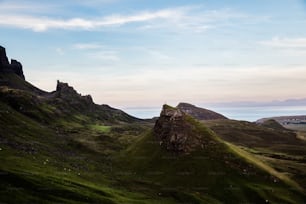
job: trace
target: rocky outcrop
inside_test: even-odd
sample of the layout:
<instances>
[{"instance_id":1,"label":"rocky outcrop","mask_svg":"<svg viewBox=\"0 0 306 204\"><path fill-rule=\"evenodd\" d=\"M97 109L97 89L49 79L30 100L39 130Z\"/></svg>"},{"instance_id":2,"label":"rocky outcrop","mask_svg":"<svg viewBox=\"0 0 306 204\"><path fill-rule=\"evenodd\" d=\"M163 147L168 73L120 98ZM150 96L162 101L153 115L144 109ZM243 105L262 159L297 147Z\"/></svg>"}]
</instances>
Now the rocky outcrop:
<instances>
[{"instance_id":1,"label":"rocky outcrop","mask_svg":"<svg viewBox=\"0 0 306 204\"><path fill-rule=\"evenodd\" d=\"M184 112L199 120L208 120L223 119L227 119L226 117L220 114L207 109L197 107L191 104L185 103L179 103L177 107L177 108L183 112Z\"/></svg>"},{"instance_id":2,"label":"rocky outcrop","mask_svg":"<svg viewBox=\"0 0 306 204\"><path fill-rule=\"evenodd\" d=\"M172 151L178 153L188 153L199 147L203 148L207 145L208 141L204 138L201 130L199 130L198 123L196 120L179 109L171 107L165 104L159 118L156 122L154 127L153 132L155 136L159 141L161 146L162 146L169 151Z\"/></svg>"},{"instance_id":3,"label":"rocky outcrop","mask_svg":"<svg viewBox=\"0 0 306 204\"><path fill-rule=\"evenodd\" d=\"M22 64L18 61L13 59L11 59L11 63L10 67L12 71L23 79L25 79L23 72Z\"/></svg>"},{"instance_id":4,"label":"rocky outcrop","mask_svg":"<svg viewBox=\"0 0 306 204\"><path fill-rule=\"evenodd\" d=\"M55 93L56 97L68 100L69 101L74 101L79 99L80 100L90 105L90 104L94 104L93 101L92 97L89 95L83 96L77 92L74 88L67 83L61 82L58 80L57 79L57 84Z\"/></svg>"},{"instance_id":5,"label":"rocky outcrop","mask_svg":"<svg viewBox=\"0 0 306 204\"><path fill-rule=\"evenodd\" d=\"M80 94L78 94L76 90L67 83L61 82L58 80L57 81L56 92L58 95L59 96L64 95L62 96L68 95L66 96L76 95L80 96Z\"/></svg>"},{"instance_id":6,"label":"rocky outcrop","mask_svg":"<svg viewBox=\"0 0 306 204\"><path fill-rule=\"evenodd\" d=\"M23 79L25 79L23 72L22 65L21 63L16 60L12 59L10 64L9 62L6 53L6 51L4 47L0 46L0 73L14 73Z\"/></svg>"},{"instance_id":7,"label":"rocky outcrop","mask_svg":"<svg viewBox=\"0 0 306 204\"><path fill-rule=\"evenodd\" d=\"M10 65L9 64L9 63L8 59L6 55L6 51L4 47L0 46L0 70L2 70L4 66Z\"/></svg>"}]
</instances>

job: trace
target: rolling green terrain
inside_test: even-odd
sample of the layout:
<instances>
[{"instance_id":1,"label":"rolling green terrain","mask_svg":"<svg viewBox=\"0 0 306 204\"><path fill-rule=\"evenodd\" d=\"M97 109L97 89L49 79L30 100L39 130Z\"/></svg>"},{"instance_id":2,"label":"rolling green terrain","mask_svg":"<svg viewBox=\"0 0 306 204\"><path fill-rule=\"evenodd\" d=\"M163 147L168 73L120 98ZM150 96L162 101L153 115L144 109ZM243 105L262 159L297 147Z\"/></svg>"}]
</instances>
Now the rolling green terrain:
<instances>
[{"instance_id":1,"label":"rolling green terrain","mask_svg":"<svg viewBox=\"0 0 306 204\"><path fill-rule=\"evenodd\" d=\"M272 121L262 125L247 122L224 119L200 121L178 108L164 105L160 118L156 121L138 119L110 106L95 104L90 96L82 96L66 83L58 82L56 90L50 93L40 90L13 73L0 73L0 203L157 203L173 204L182 203L302 203L306 201L306 144L302 135L279 126ZM193 109L194 115L200 108ZM217 115L210 111L210 115Z\"/></svg>"}]
</instances>

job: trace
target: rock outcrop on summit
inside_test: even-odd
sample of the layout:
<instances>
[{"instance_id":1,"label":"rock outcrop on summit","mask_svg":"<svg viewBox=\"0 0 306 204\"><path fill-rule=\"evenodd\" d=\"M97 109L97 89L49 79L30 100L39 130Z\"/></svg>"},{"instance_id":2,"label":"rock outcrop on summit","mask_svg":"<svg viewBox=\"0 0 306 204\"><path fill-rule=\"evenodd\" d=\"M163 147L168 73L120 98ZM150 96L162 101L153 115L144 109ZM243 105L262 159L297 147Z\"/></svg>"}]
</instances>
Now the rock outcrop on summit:
<instances>
[{"instance_id":1,"label":"rock outcrop on summit","mask_svg":"<svg viewBox=\"0 0 306 204\"><path fill-rule=\"evenodd\" d=\"M207 137L206 139L205 134L209 134L205 128L204 132L202 126L199 127L199 123L193 118L182 111L180 109L171 107L167 105L164 105L159 118L156 122L154 127L153 132L155 136L163 147L169 151L172 151L178 153L189 153L194 150L198 148L205 148L212 141Z\"/></svg>"},{"instance_id":2,"label":"rock outcrop on summit","mask_svg":"<svg viewBox=\"0 0 306 204\"><path fill-rule=\"evenodd\" d=\"M8 57L7 57L5 48L1 46L0 47L0 73L14 73L23 79L25 79L23 72L22 65L19 61L12 59L11 58L11 63L9 63Z\"/></svg>"},{"instance_id":3,"label":"rock outcrop on summit","mask_svg":"<svg viewBox=\"0 0 306 204\"><path fill-rule=\"evenodd\" d=\"M91 96L89 95L82 96L82 95L77 92L74 88L67 83L61 82L58 79L57 84L55 94L57 97L64 98L68 100L69 99L73 99L77 98L82 99L88 103L89 104L93 104L93 100Z\"/></svg>"},{"instance_id":4,"label":"rock outcrop on summit","mask_svg":"<svg viewBox=\"0 0 306 204\"><path fill-rule=\"evenodd\" d=\"M67 83L61 82L58 79L57 83L56 90L50 94L49 99L51 103L57 104L58 107L63 109L61 110L63 111L67 111L70 109L79 110L77 111L93 112L96 108L96 104L94 104L92 97L88 95L83 96L77 92L74 88ZM61 108L63 107L67 107L65 108Z\"/></svg>"},{"instance_id":5,"label":"rock outcrop on summit","mask_svg":"<svg viewBox=\"0 0 306 204\"><path fill-rule=\"evenodd\" d=\"M184 112L199 120L207 120L224 119L229 119L224 116L220 114L210 110L194 106L194 105L186 103L179 103L177 106L177 108L183 112Z\"/></svg>"}]
</instances>

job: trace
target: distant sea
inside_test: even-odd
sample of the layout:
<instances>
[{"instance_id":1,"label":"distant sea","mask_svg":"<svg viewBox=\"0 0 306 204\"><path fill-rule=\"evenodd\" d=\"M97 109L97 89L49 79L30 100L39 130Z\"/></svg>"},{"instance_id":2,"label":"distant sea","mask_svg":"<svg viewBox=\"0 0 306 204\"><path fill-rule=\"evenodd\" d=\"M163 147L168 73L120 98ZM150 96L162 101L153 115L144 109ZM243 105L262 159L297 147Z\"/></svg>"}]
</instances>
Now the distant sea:
<instances>
[{"instance_id":1,"label":"distant sea","mask_svg":"<svg viewBox=\"0 0 306 204\"><path fill-rule=\"evenodd\" d=\"M301 115L306 115L306 106L262 106L236 107L230 106L232 107L205 107L205 108L222 114L231 119L239 120L243 120L252 122L262 118L277 116ZM154 117L159 116L162 107L147 107L145 108L123 108L123 110L129 114L139 118L150 118Z\"/></svg>"}]
</instances>

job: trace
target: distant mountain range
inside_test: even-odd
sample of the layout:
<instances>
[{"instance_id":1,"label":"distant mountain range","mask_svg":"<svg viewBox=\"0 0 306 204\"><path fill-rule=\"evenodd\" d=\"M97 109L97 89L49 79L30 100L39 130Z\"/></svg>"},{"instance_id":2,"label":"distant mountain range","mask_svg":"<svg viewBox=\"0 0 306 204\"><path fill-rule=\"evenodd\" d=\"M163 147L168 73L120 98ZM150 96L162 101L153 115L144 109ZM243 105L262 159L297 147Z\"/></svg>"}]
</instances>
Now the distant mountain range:
<instances>
[{"instance_id":1,"label":"distant mountain range","mask_svg":"<svg viewBox=\"0 0 306 204\"><path fill-rule=\"evenodd\" d=\"M280 100L268 101L264 102L252 101L246 101L228 102L220 103L206 104L208 105L218 107L254 107L269 106L267 107L276 106L306 106L306 98L303 98L299 99L294 99Z\"/></svg>"}]
</instances>

